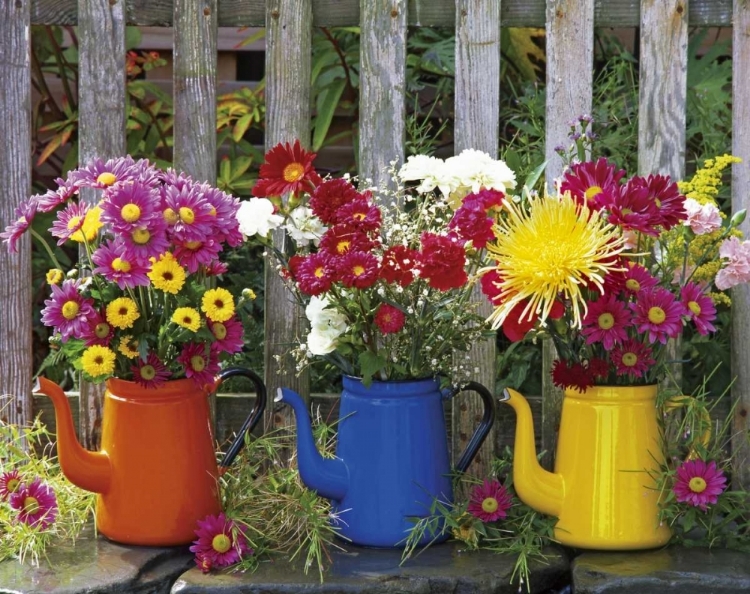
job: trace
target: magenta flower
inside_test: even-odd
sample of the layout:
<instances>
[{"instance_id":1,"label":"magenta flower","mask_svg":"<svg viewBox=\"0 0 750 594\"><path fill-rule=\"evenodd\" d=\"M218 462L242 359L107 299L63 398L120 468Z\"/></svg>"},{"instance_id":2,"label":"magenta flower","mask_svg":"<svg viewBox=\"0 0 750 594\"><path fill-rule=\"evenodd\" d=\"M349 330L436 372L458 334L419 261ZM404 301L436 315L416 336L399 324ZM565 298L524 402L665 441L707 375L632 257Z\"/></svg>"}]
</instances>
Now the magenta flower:
<instances>
[{"instance_id":1,"label":"magenta flower","mask_svg":"<svg viewBox=\"0 0 750 594\"><path fill-rule=\"evenodd\" d=\"M680 334L682 327L682 316L684 312L683 306L670 291L660 287L639 294L636 302L629 304L634 313L633 322L639 333L648 333L648 341L652 343L658 341L665 345L668 338L676 338Z\"/></svg>"},{"instance_id":2,"label":"magenta flower","mask_svg":"<svg viewBox=\"0 0 750 594\"><path fill-rule=\"evenodd\" d=\"M235 316L224 322L209 322L208 327L214 336L215 339L210 348L216 352L236 353L242 350L244 343L243 339L244 329L240 320Z\"/></svg>"},{"instance_id":3,"label":"magenta flower","mask_svg":"<svg viewBox=\"0 0 750 594\"><path fill-rule=\"evenodd\" d=\"M659 220L658 207L649 194L648 188L628 183L618 192L612 195L612 199L605 207L608 212L608 222L626 229L639 232L654 237L658 236L659 230L656 225Z\"/></svg>"},{"instance_id":4,"label":"magenta flower","mask_svg":"<svg viewBox=\"0 0 750 594\"><path fill-rule=\"evenodd\" d=\"M310 198L309 205L312 211L324 224L331 225L335 223L337 219L336 213L340 207L357 199L363 197L348 180L341 178L333 178L324 181L316 187Z\"/></svg>"},{"instance_id":5,"label":"magenta flower","mask_svg":"<svg viewBox=\"0 0 750 594\"><path fill-rule=\"evenodd\" d=\"M10 498L10 506L18 511L18 520L32 526L38 526L45 529L55 522L58 510L56 498L53 490L36 477L28 486L22 485Z\"/></svg>"},{"instance_id":6,"label":"magenta flower","mask_svg":"<svg viewBox=\"0 0 750 594\"><path fill-rule=\"evenodd\" d=\"M706 511L708 504L716 504L719 496L726 488L727 479L722 470L718 469L714 461L706 462L699 459L685 461L676 471L676 479L673 489L678 502L683 502Z\"/></svg>"},{"instance_id":7,"label":"magenta flower","mask_svg":"<svg viewBox=\"0 0 750 594\"><path fill-rule=\"evenodd\" d=\"M243 241L243 236L239 228L239 221L236 214L239 210L240 200L216 188L212 187L207 184L201 184L200 186L205 198L211 206L213 210L214 222L214 241L219 244L226 242L229 246L234 247L240 245Z\"/></svg>"},{"instance_id":8,"label":"magenta flower","mask_svg":"<svg viewBox=\"0 0 750 594\"><path fill-rule=\"evenodd\" d=\"M0 501L4 501L8 500L10 496L17 492L22 485L21 476L18 470L14 469L0 474Z\"/></svg>"},{"instance_id":9,"label":"magenta flower","mask_svg":"<svg viewBox=\"0 0 750 594\"><path fill-rule=\"evenodd\" d=\"M101 204L102 211L101 221L106 224L111 224L113 229L122 233L129 233L138 228L145 227L151 218L163 216L158 208L160 198L158 190L141 182L129 182L115 185L106 193L106 197Z\"/></svg>"},{"instance_id":10,"label":"magenta flower","mask_svg":"<svg viewBox=\"0 0 750 594\"><path fill-rule=\"evenodd\" d=\"M134 228L127 233L123 233L119 236L122 241L126 251L124 257L128 259L136 259L147 262L152 258L158 259L159 257L170 249L170 243L167 234L167 223L163 217L152 217L144 226Z\"/></svg>"},{"instance_id":11,"label":"magenta flower","mask_svg":"<svg viewBox=\"0 0 750 594\"><path fill-rule=\"evenodd\" d=\"M93 274L101 274L107 281L116 283L121 290L142 286L149 286L150 281L147 275L150 269L143 260L135 258L126 248L124 243L120 238L113 240L105 240L91 256L92 262L97 265L93 270Z\"/></svg>"},{"instance_id":12,"label":"magenta flower","mask_svg":"<svg viewBox=\"0 0 750 594\"><path fill-rule=\"evenodd\" d=\"M376 325L383 335L399 332L403 328L406 320L405 315L401 310L389 304L383 303L378 308L375 314L374 321Z\"/></svg>"},{"instance_id":13,"label":"magenta flower","mask_svg":"<svg viewBox=\"0 0 750 594\"><path fill-rule=\"evenodd\" d=\"M88 318L86 326L80 338L85 341L85 346L91 346L96 345L105 346L109 346L114 336L114 327L109 324L106 320L106 316L102 312L96 311L93 317Z\"/></svg>"},{"instance_id":14,"label":"magenta flower","mask_svg":"<svg viewBox=\"0 0 750 594\"><path fill-rule=\"evenodd\" d=\"M316 296L330 290L333 279L333 272L328 261L331 258L322 253L318 252L304 257L296 266L294 273L295 278L301 291L306 294L312 296Z\"/></svg>"},{"instance_id":15,"label":"magenta flower","mask_svg":"<svg viewBox=\"0 0 750 594\"><path fill-rule=\"evenodd\" d=\"M203 519L198 521L198 529L194 531L198 537L193 543L189 550L195 554L195 561L199 568L205 573L215 567L219 568L229 566L239 562L245 556L253 555L253 551L243 529L230 519L229 520L223 512L215 516L210 515Z\"/></svg>"},{"instance_id":16,"label":"magenta flower","mask_svg":"<svg viewBox=\"0 0 750 594\"><path fill-rule=\"evenodd\" d=\"M657 362L653 359L651 348L637 340L629 339L614 347L610 354L611 361L615 367L617 375L631 375L638 378L643 377L652 367Z\"/></svg>"},{"instance_id":17,"label":"magenta flower","mask_svg":"<svg viewBox=\"0 0 750 594\"><path fill-rule=\"evenodd\" d=\"M47 213L53 211L59 206L65 203L79 192L79 186L75 183L68 182L59 178L55 180L60 186L56 189L50 189L44 194L38 195L31 198L36 198L39 211Z\"/></svg>"},{"instance_id":18,"label":"magenta flower","mask_svg":"<svg viewBox=\"0 0 750 594\"><path fill-rule=\"evenodd\" d=\"M487 243L494 240L493 226L494 222L492 218L488 217L485 210L482 207L481 203L471 202L469 203L464 203L455 212L452 219L449 224L449 228L455 230L463 240L471 241L474 247L478 249L483 249Z\"/></svg>"},{"instance_id":19,"label":"magenta flower","mask_svg":"<svg viewBox=\"0 0 750 594\"><path fill-rule=\"evenodd\" d=\"M627 307L626 303L616 299L615 295L611 294L589 304L588 311L582 322L581 334L586 337L586 344L601 342L606 351L611 350L615 344L625 341L628 337L626 329L630 324L631 314Z\"/></svg>"},{"instance_id":20,"label":"magenta flower","mask_svg":"<svg viewBox=\"0 0 750 594\"><path fill-rule=\"evenodd\" d=\"M145 361L139 358L136 364L131 367L134 377L135 382L144 387L154 389L160 387L169 379L171 375L164 364L155 353L150 352Z\"/></svg>"},{"instance_id":21,"label":"magenta flower","mask_svg":"<svg viewBox=\"0 0 750 594\"><path fill-rule=\"evenodd\" d=\"M596 210L600 209L611 200L613 194L619 191L620 181L625 174L625 171L608 162L604 157L600 157L596 162L587 162L571 165L570 169L565 172L560 189L562 193L569 191L578 202Z\"/></svg>"},{"instance_id":22,"label":"magenta flower","mask_svg":"<svg viewBox=\"0 0 750 594\"><path fill-rule=\"evenodd\" d=\"M646 268L639 264L632 264L625 273L623 283L623 287L626 292L632 295L637 295L642 292L659 284L659 279L650 274Z\"/></svg>"},{"instance_id":23,"label":"magenta flower","mask_svg":"<svg viewBox=\"0 0 750 594\"><path fill-rule=\"evenodd\" d=\"M163 204L166 211L165 217L170 225L168 235L172 235L177 240L184 242L196 241L201 242L205 241L211 236L215 218L213 206L205 199L197 186L186 186L179 190L175 187L166 187L163 192Z\"/></svg>"},{"instance_id":24,"label":"magenta flower","mask_svg":"<svg viewBox=\"0 0 750 594\"><path fill-rule=\"evenodd\" d=\"M52 298L44 301L46 307L42 310L41 322L47 326L53 327L54 331L60 333L63 343L71 337L80 338L86 333L90 319L96 318L96 312L93 300L83 297L78 290L80 281L67 279L60 285L51 285Z\"/></svg>"},{"instance_id":25,"label":"magenta flower","mask_svg":"<svg viewBox=\"0 0 750 594\"><path fill-rule=\"evenodd\" d=\"M374 248L377 244L365 232L350 225L338 224L329 228L323 235L320 240L319 248L321 252L324 252L334 257L340 257L351 251L368 251Z\"/></svg>"},{"instance_id":26,"label":"magenta flower","mask_svg":"<svg viewBox=\"0 0 750 594\"><path fill-rule=\"evenodd\" d=\"M711 298L703 292L700 286L695 283L687 283L681 290L681 299L688 316L693 322L701 335L705 335L716 330L712 323L716 318L716 308Z\"/></svg>"},{"instance_id":27,"label":"magenta flower","mask_svg":"<svg viewBox=\"0 0 750 594\"><path fill-rule=\"evenodd\" d=\"M347 203L340 207L336 213L336 222L340 224L345 224L369 232L376 231L380 228L381 222L381 213L379 208L371 205L366 198L358 198L353 201Z\"/></svg>"},{"instance_id":28,"label":"magenta flower","mask_svg":"<svg viewBox=\"0 0 750 594\"><path fill-rule=\"evenodd\" d=\"M177 362L184 366L185 370L185 376L193 379L197 385L202 386L212 384L216 375L220 369L218 360L210 351L207 346L201 343L191 342L185 344L180 354L177 358Z\"/></svg>"},{"instance_id":29,"label":"magenta flower","mask_svg":"<svg viewBox=\"0 0 750 594\"><path fill-rule=\"evenodd\" d=\"M38 205L33 196L32 198L24 202L16 208L14 213L16 218L15 222L11 223L0 235L0 239L8 243L8 247L9 251L14 253L18 251L17 244L19 239L28 229L31 224L38 209Z\"/></svg>"},{"instance_id":30,"label":"magenta flower","mask_svg":"<svg viewBox=\"0 0 750 594\"><path fill-rule=\"evenodd\" d=\"M378 260L375 255L369 252L364 252L357 251L353 252L349 252L342 257L337 259L335 272L336 278L346 287L361 289L367 288L373 285L378 279L379 266Z\"/></svg>"},{"instance_id":31,"label":"magenta flower","mask_svg":"<svg viewBox=\"0 0 750 594\"><path fill-rule=\"evenodd\" d=\"M82 228L85 221L86 214L90 209L90 205L82 201L80 202L70 202L65 208L58 212L57 217L50 229L50 234L55 237L59 237L58 245L62 245L72 236Z\"/></svg>"},{"instance_id":32,"label":"magenta flower","mask_svg":"<svg viewBox=\"0 0 750 594\"><path fill-rule=\"evenodd\" d=\"M504 486L494 479L491 480L485 479L483 484L474 486L471 492L467 511L484 522L491 522L507 517L507 512L512 503L512 498Z\"/></svg>"},{"instance_id":33,"label":"magenta flower","mask_svg":"<svg viewBox=\"0 0 750 594\"><path fill-rule=\"evenodd\" d=\"M202 266L207 267L217 260L219 254L222 250L222 244L210 237L203 241L180 242L176 239L175 246L174 255L178 262L192 274L196 273Z\"/></svg>"},{"instance_id":34,"label":"magenta flower","mask_svg":"<svg viewBox=\"0 0 750 594\"><path fill-rule=\"evenodd\" d=\"M678 185L671 180L669 176L651 174L646 178L637 176L630 179L627 185L629 191L633 188L643 189L647 194L649 199L656 205L655 211L656 215L651 226L660 226L667 230L682 221L687 220L687 213L684 207L685 197L679 193Z\"/></svg>"},{"instance_id":35,"label":"magenta flower","mask_svg":"<svg viewBox=\"0 0 750 594\"><path fill-rule=\"evenodd\" d=\"M104 161L98 158L79 168L68 173L66 184L81 187L107 188L118 182L138 180L148 183L153 183L156 178L156 171L145 158L135 161L129 155Z\"/></svg>"}]
</instances>

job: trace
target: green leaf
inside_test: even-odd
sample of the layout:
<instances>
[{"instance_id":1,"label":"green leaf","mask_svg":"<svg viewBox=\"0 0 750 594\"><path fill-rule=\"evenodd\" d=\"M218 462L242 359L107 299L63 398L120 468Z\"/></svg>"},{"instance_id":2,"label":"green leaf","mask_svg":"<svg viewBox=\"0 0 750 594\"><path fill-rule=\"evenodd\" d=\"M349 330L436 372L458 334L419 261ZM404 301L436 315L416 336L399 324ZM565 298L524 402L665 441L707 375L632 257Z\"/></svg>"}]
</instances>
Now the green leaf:
<instances>
[{"instance_id":1,"label":"green leaf","mask_svg":"<svg viewBox=\"0 0 750 594\"><path fill-rule=\"evenodd\" d=\"M386 359L377 354L367 350L360 353L358 359L361 371L363 384L366 386L370 385L372 377L386 365Z\"/></svg>"},{"instance_id":2,"label":"green leaf","mask_svg":"<svg viewBox=\"0 0 750 594\"><path fill-rule=\"evenodd\" d=\"M317 115L315 122L312 147L312 151L315 152L319 150L323 144L327 135L336 108L346 86L346 81L342 79L335 81L318 95L317 106Z\"/></svg>"},{"instance_id":3,"label":"green leaf","mask_svg":"<svg viewBox=\"0 0 750 594\"><path fill-rule=\"evenodd\" d=\"M233 129L232 136L233 140L237 142L243 137L253 120L253 115L249 113L242 116L236 123Z\"/></svg>"}]
</instances>

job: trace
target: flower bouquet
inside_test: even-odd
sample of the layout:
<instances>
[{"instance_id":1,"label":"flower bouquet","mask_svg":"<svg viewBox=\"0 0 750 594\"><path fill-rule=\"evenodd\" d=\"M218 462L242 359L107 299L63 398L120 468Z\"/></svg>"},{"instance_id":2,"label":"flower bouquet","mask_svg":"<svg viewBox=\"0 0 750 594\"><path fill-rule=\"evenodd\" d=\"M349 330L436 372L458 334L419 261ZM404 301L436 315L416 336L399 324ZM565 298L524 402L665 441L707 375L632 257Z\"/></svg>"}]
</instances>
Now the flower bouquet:
<instances>
[{"instance_id":1,"label":"flower bouquet","mask_svg":"<svg viewBox=\"0 0 750 594\"><path fill-rule=\"evenodd\" d=\"M0 235L15 252L18 239L28 229L46 250L55 265L46 276L52 292L42 311L41 322L53 330L52 344L90 381L100 382L112 377L134 381L146 387L158 387L169 379L192 378L201 387L212 382L222 357L238 352L243 347L243 329L237 315L235 299L225 287L208 288L227 268L218 258L225 246L238 246L242 241L236 216L240 201L217 189L172 170L161 171L147 161L125 157L105 161L97 160L68 173L67 178L56 180L59 187L31 197L17 209L17 219ZM45 239L31 224L44 213L56 213L49 231L59 247L69 242L79 246L80 259L66 270ZM99 202L92 204L77 198L82 188L91 188L99 194Z\"/></svg>"},{"instance_id":2,"label":"flower bouquet","mask_svg":"<svg viewBox=\"0 0 750 594\"><path fill-rule=\"evenodd\" d=\"M361 377L364 381L419 378L443 375L458 383L471 377L472 363L453 354L467 351L487 330L470 297L486 255L485 245L493 238L492 228L507 191L515 187L515 175L504 163L475 150L444 160L423 155L411 157L398 171L392 171L395 190L360 188L348 177L322 179L312 165L315 155L303 150L298 143L277 145L268 152L251 200L243 202L238 213L242 234L261 240L275 260L288 289L305 311L311 329L293 350L299 370L319 356L346 374ZM275 249L270 241L270 230L283 227L293 241L288 253Z\"/></svg>"}]
</instances>

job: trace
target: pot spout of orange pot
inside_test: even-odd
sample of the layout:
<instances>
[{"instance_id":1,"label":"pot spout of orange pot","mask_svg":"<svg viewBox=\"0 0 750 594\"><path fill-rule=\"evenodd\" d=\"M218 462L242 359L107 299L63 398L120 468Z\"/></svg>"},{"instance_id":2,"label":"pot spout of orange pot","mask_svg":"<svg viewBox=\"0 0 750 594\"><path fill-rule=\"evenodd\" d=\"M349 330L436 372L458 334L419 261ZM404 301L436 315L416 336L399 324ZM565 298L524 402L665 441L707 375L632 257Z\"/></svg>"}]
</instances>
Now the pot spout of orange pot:
<instances>
[{"instance_id":1,"label":"pot spout of orange pot","mask_svg":"<svg viewBox=\"0 0 750 594\"><path fill-rule=\"evenodd\" d=\"M55 410L58 458L62 472L70 482L85 490L101 494L107 493L111 478L111 468L110 461L106 453L89 451L82 447L78 441L74 427L69 401L63 390L54 382L41 376L32 391L46 395L51 399Z\"/></svg>"}]
</instances>

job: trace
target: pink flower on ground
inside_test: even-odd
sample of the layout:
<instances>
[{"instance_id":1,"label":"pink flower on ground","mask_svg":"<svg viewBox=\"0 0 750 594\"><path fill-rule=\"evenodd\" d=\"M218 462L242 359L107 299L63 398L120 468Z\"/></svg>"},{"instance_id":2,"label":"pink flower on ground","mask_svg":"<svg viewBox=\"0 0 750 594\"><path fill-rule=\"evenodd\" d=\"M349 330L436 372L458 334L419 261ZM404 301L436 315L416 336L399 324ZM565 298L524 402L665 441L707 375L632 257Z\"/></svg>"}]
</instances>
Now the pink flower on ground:
<instances>
[{"instance_id":1,"label":"pink flower on ground","mask_svg":"<svg viewBox=\"0 0 750 594\"><path fill-rule=\"evenodd\" d=\"M706 462L699 459L685 461L677 470L675 483L673 489L678 502L683 502L706 511L708 504L716 504L719 495L725 490L727 479L722 470L717 468L714 461Z\"/></svg>"},{"instance_id":2,"label":"pink flower on ground","mask_svg":"<svg viewBox=\"0 0 750 594\"><path fill-rule=\"evenodd\" d=\"M10 496L10 506L18 511L18 520L32 526L37 526L43 529L47 528L55 521L58 510L56 498L53 490L36 477L28 486L22 485Z\"/></svg>"},{"instance_id":3,"label":"pink flower on ground","mask_svg":"<svg viewBox=\"0 0 750 594\"><path fill-rule=\"evenodd\" d=\"M506 518L508 509L511 507L512 501L511 495L507 492L506 488L495 479L491 480L485 479L483 485L477 485L472 489L468 506L467 511L484 522L492 522L497 520Z\"/></svg>"},{"instance_id":4,"label":"pink flower on ground","mask_svg":"<svg viewBox=\"0 0 750 594\"><path fill-rule=\"evenodd\" d=\"M688 315L695 325L698 331L701 335L705 335L716 330L712 323L716 317L716 308L711 298L703 292L700 286L695 283L689 283L681 289L681 299Z\"/></svg>"},{"instance_id":5,"label":"pink flower on ground","mask_svg":"<svg viewBox=\"0 0 750 594\"><path fill-rule=\"evenodd\" d=\"M2 473L0 476L0 500L6 500L16 492L22 485L21 476L18 470L15 469L10 471Z\"/></svg>"},{"instance_id":6,"label":"pink flower on ground","mask_svg":"<svg viewBox=\"0 0 750 594\"><path fill-rule=\"evenodd\" d=\"M684 203L684 207L687 213L687 220L683 223L690 227L693 232L697 235L702 235L710 233L720 228L722 223L719 209L712 203L701 204L692 198L687 198Z\"/></svg>"},{"instance_id":7,"label":"pink flower on ground","mask_svg":"<svg viewBox=\"0 0 750 594\"><path fill-rule=\"evenodd\" d=\"M626 328L630 325L631 315L625 303L617 299L615 295L611 294L605 297L601 297L597 301L590 303L588 311L582 322L582 329L581 334L586 337L586 344L601 342L606 351L612 350L614 345L628 339Z\"/></svg>"},{"instance_id":8,"label":"pink flower on ground","mask_svg":"<svg viewBox=\"0 0 750 594\"><path fill-rule=\"evenodd\" d=\"M378 308L375 315L374 321L382 334L390 334L398 332L402 329L405 323L405 314L399 309L389 304L383 303Z\"/></svg>"},{"instance_id":9,"label":"pink flower on ground","mask_svg":"<svg viewBox=\"0 0 750 594\"><path fill-rule=\"evenodd\" d=\"M224 567L232 565L242 560L243 556L252 555L253 551L243 530L233 521L227 518L223 512L215 516L210 515L203 519L198 521L198 529L194 531L198 537L193 543L189 550L195 554L195 561L199 568L206 574L212 567Z\"/></svg>"},{"instance_id":10,"label":"pink flower on ground","mask_svg":"<svg viewBox=\"0 0 750 594\"><path fill-rule=\"evenodd\" d=\"M718 272L715 281L716 287L720 290L725 290L742 283L750 282L750 241L740 241L736 236L732 236L723 242L719 249L719 257L729 260L727 265Z\"/></svg>"},{"instance_id":11,"label":"pink flower on ground","mask_svg":"<svg viewBox=\"0 0 750 594\"><path fill-rule=\"evenodd\" d=\"M648 341L652 343L658 341L665 345L669 338L676 338L682 330L682 316L684 312L684 307L675 297L672 293L661 287L640 293L636 302L629 304L634 313L633 321L639 333L648 333Z\"/></svg>"}]
</instances>

